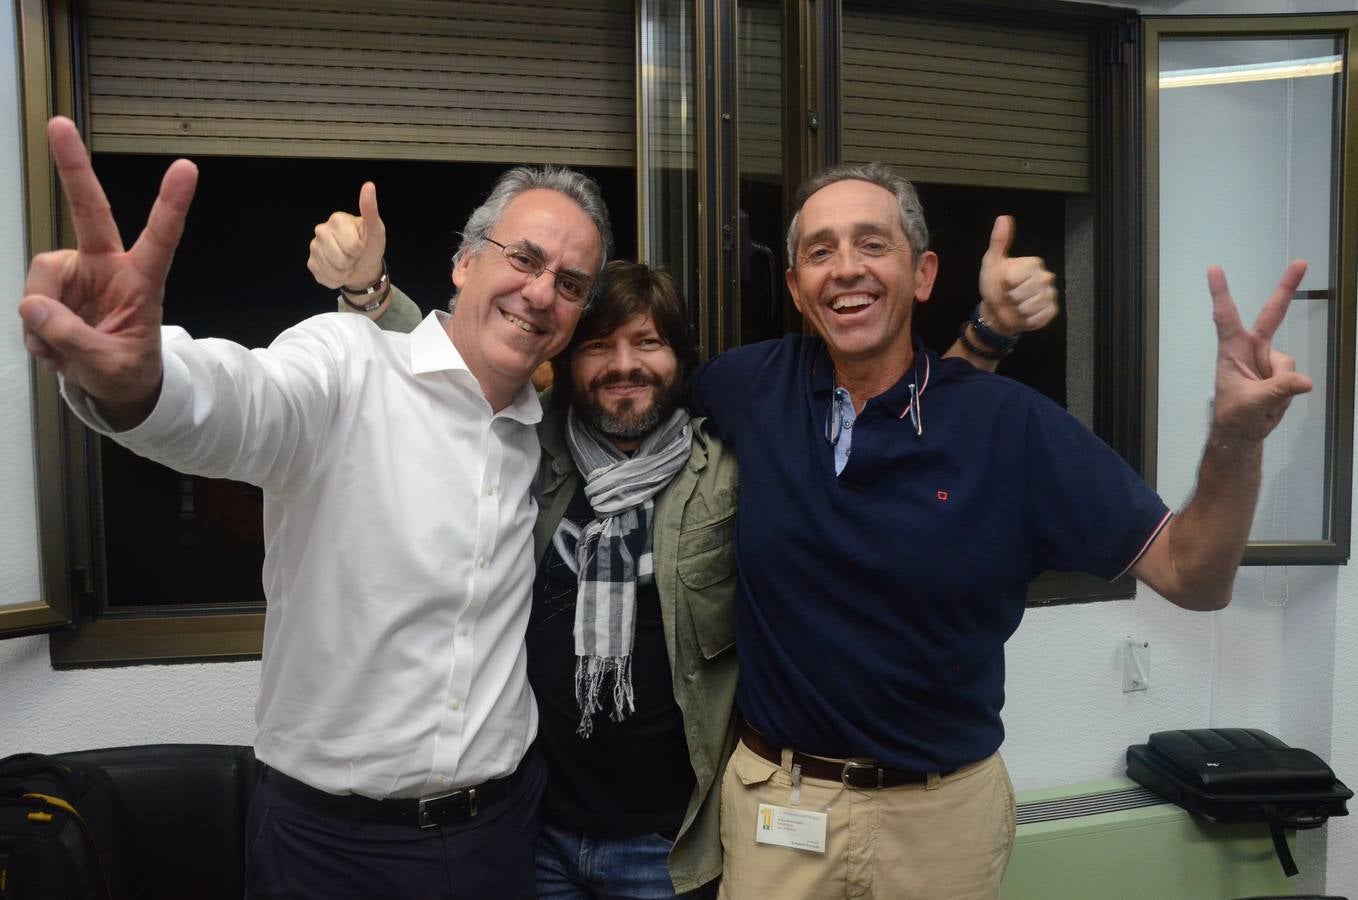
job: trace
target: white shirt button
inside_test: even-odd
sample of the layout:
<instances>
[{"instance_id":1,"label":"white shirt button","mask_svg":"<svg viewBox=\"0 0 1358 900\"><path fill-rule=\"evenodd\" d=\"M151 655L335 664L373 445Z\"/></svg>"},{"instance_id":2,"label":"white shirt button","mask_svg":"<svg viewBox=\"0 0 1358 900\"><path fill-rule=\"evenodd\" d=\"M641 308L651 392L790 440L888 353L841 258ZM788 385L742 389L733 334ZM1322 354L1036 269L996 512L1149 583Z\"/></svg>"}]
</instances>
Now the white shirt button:
<instances>
[{"instance_id":1,"label":"white shirt button","mask_svg":"<svg viewBox=\"0 0 1358 900\"><path fill-rule=\"evenodd\" d=\"M488 567L488 561L486 557L483 556L478 558L477 563L476 563L478 567L484 569Z\"/></svg>"},{"instance_id":2,"label":"white shirt button","mask_svg":"<svg viewBox=\"0 0 1358 900\"><path fill-rule=\"evenodd\" d=\"M458 631L459 635L463 636L467 636L470 632L470 628L466 625L462 625Z\"/></svg>"},{"instance_id":3,"label":"white shirt button","mask_svg":"<svg viewBox=\"0 0 1358 900\"><path fill-rule=\"evenodd\" d=\"M454 710L459 710L461 706L461 702L455 698L449 701L449 706Z\"/></svg>"}]
</instances>

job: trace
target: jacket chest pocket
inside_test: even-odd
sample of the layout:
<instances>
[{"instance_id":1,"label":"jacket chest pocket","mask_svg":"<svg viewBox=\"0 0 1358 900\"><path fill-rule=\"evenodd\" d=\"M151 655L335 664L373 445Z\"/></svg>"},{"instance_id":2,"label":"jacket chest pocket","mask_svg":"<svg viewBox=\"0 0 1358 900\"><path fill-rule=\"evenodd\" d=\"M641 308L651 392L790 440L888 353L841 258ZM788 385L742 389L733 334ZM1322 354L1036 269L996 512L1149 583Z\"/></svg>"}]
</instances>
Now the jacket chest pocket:
<instances>
[{"instance_id":1,"label":"jacket chest pocket","mask_svg":"<svg viewBox=\"0 0 1358 900\"><path fill-rule=\"evenodd\" d=\"M684 531L679 536L677 568L682 593L692 619L698 647L704 658L713 659L735 645L734 606L737 584L734 549L734 512L722 519Z\"/></svg>"}]
</instances>

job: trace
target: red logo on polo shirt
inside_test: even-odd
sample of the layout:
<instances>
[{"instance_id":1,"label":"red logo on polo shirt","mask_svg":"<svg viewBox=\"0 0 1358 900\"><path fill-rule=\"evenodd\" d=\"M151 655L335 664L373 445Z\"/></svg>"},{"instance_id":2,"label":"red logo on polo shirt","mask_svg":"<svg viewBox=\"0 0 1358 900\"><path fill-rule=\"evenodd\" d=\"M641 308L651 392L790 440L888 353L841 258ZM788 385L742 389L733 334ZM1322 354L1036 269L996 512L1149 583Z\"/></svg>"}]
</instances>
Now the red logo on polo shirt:
<instances>
[{"instance_id":1,"label":"red logo on polo shirt","mask_svg":"<svg viewBox=\"0 0 1358 900\"><path fill-rule=\"evenodd\" d=\"M942 502L947 502L949 498L949 492L945 490L938 490L936 493L936 499Z\"/></svg>"}]
</instances>

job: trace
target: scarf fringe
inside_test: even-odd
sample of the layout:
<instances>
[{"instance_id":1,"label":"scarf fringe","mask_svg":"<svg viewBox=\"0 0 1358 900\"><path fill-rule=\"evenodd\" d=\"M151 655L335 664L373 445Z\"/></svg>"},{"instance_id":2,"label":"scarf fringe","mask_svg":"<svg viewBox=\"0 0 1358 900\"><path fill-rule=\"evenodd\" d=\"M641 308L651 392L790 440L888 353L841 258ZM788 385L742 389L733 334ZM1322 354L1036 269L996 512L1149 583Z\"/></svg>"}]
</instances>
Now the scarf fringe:
<instances>
[{"instance_id":1,"label":"scarf fringe","mask_svg":"<svg viewBox=\"0 0 1358 900\"><path fill-rule=\"evenodd\" d=\"M614 722L620 722L629 714L635 711L631 671L631 656L617 657L577 656L575 675L576 697L581 713L581 719L576 730L577 736L588 739L593 733L593 715L603 709L600 699L606 677L612 674L612 686L611 690L613 709L609 716Z\"/></svg>"}]
</instances>

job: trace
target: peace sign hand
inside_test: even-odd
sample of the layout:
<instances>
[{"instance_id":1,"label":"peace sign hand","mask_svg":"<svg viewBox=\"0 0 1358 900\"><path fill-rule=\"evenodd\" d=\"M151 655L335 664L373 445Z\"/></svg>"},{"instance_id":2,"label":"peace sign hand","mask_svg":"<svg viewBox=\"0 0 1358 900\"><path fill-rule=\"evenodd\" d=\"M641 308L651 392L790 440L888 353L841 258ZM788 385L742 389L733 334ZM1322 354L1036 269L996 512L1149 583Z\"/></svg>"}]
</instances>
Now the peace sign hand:
<instances>
[{"instance_id":1,"label":"peace sign hand","mask_svg":"<svg viewBox=\"0 0 1358 900\"><path fill-rule=\"evenodd\" d=\"M88 153L73 122L59 116L48 123L48 140L69 206L77 239L77 248L41 253L32 260L19 309L27 348L45 368L63 373L66 380L96 400L111 424L122 429L138 423L154 408L162 376L160 333L165 279L180 239L197 180L197 168L187 160L177 160L168 168L144 229L131 249L125 251L104 190L94 174Z\"/></svg>"},{"instance_id":2,"label":"peace sign hand","mask_svg":"<svg viewBox=\"0 0 1358 900\"><path fill-rule=\"evenodd\" d=\"M1225 273L1218 265L1208 269L1208 283L1212 298L1218 342L1213 427L1219 437L1226 442L1260 442L1274 429L1294 396L1311 391L1311 379L1296 371L1294 359L1272 347L1272 338L1285 316L1291 300L1307 268L1305 261L1296 260L1290 263L1251 329L1245 330L1227 284Z\"/></svg>"}]
</instances>

